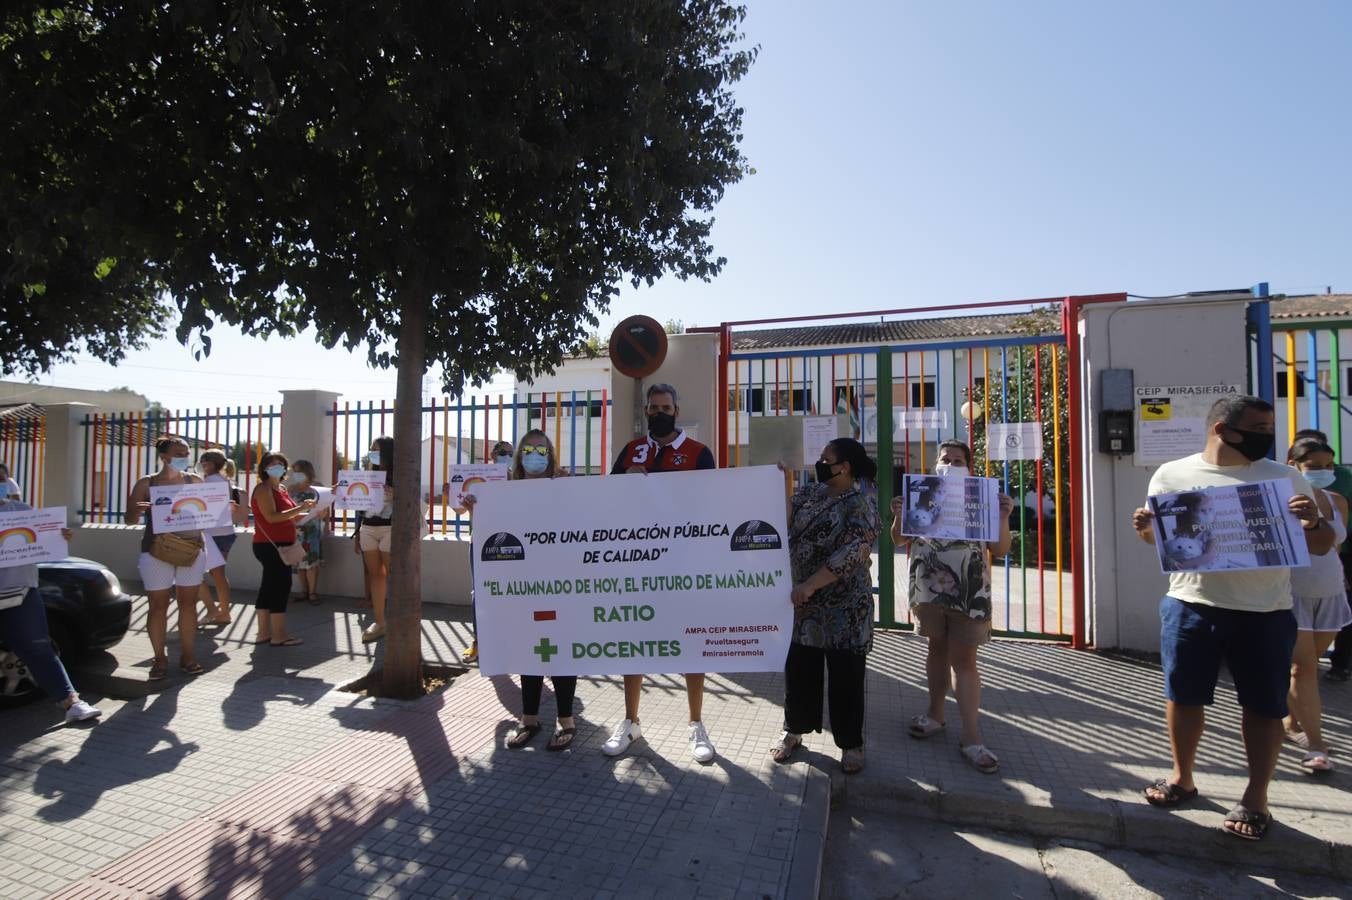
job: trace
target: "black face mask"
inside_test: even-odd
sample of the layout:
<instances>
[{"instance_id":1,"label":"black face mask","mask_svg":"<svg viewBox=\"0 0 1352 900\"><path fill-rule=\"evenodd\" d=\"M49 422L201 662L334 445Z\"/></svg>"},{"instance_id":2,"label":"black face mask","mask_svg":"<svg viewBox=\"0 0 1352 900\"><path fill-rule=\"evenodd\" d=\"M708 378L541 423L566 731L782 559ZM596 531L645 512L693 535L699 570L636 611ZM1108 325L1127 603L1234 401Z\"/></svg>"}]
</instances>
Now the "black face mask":
<instances>
[{"instance_id":1,"label":"black face mask","mask_svg":"<svg viewBox=\"0 0 1352 900\"><path fill-rule=\"evenodd\" d=\"M648 416L647 421L650 435L656 438L664 437L676 431L676 421L675 416L665 413L656 413Z\"/></svg>"},{"instance_id":2,"label":"black face mask","mask_svg":"<svg viewBox=\"0 0 1352 900\"><path fill-rule=\"evenodd\" d=\"M1244 457L1251 461L1256 461L1265 457L1271 452L1275 443L1275 434L1248 431L1232 428L1228 428L1242 437L1240 441L1234 442L1221 438L1222 442L1241 453Z\"/></svg>"},{"instance_id":3,"label":"black face mask","mask_svg":"<svg viewBox=\"0 0 1352 900\"><path fill-rule=\"evenodd\" d=\"M832 469L841 464L838 463L832 464L821 461L817 461L815 465L816 475L817 481L824 484L832 479L836 473L832 473Z\"/></svg>"}]
</instances>

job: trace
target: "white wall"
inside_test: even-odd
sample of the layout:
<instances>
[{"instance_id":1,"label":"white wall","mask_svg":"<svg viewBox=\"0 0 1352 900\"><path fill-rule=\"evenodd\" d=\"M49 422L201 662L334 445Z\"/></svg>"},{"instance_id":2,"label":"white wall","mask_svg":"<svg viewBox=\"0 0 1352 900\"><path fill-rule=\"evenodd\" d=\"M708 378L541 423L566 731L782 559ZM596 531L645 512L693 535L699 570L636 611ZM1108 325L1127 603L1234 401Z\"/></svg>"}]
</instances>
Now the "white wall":
<instances>
[{"instance_id":1,"label":"white wall","mask_svg":"<svg viewBox=\"0 0 1352 900\"><path fill-rule=\"evenodd\" d=\"M1106 368L1133 369L1135 387L1197 384L1246 383L1246 294L1229 299L1091 304L1085 307L1081 321L1083 397L1086 416L1083 484L1087 599L1091 620L1091 641L1097 646L1159 652L1158 602L1168 588L1153 547L1139 540L1130 524L1132 510L1142 505L1154 468L1135 467L1131 455L1120 457L1098 452L1099 373Z\"/></svg>"}]
</instances>

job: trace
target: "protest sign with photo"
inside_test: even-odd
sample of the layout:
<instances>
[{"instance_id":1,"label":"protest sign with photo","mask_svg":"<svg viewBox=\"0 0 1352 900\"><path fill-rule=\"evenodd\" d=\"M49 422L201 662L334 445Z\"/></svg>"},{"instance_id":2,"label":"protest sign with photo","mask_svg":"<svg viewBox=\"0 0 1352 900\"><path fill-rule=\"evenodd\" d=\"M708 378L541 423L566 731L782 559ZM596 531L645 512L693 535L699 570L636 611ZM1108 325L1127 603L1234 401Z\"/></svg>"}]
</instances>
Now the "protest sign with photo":
<instances>
[{"instance_id":1,"label":"protest sign with photo","mask_svg":"<svg viewBox=\"0 0 1352 900\"><path fill-rule=\"evenodd\" d=\"M1158 556L1163 572L1189 571L1194 572L1309 566L1310 560L1300 520L1289 511L1288 504L1295 490L1289 480L1277 480L1208 488L1149 496L1149 508L1153 514Z\"/></svg>"},{"instance_id":2,"label":"protest sign with photo","mask_svg":"<svg viewBox=\"0 0 1352 900\"><path fill-rule=\"evenodd\" d=\"M66 527L66 507L51 507L42 509L6 511L0 507L0 568L4 568L65 559L69 554L68 545L61 530Z\"/></svg>"},{"instance_id":3,"label":"protest sign with photo","mask_svg":"<svg viewBox=\"0 0 1352 900\"><path fill-rule=\"evenodd\" d=\"M617 674L782 671L792 630L791 577L787 544L783 474L773 466L658 474L491 482L477 486L472 553L481 673L486 674L613 675Z\"/></svg>"},{"instance_id":4,"label":"protest sign with photo","mask_svg":"<svg viewBox=\"0 0 1352 900\"><path fill-rule=\"evenodd\" d=\"M467 508L463 499L465 494L475 494L477 486L492 481L507 481L510 466L490 464L461 464L448 466L448 500L457 515L464 514Z\"/></svg>"},{"instance_id":5,"label":"protest sign with photo","mask_svg":"<svg viewBox=\"0 0 1352 900\"><path fill-rule=\"evenodd\" d=\"M999 540L999 482L994 478L926 475L905 475L903 481L902 533L909 536L946 540L966 540L987 543Z\"/></svg>"},{"instance_id":6,"label":"protest sign with photo","mask_svg":"<svg viewBox=\"0 0 1352 900\"><path fill-rule=\"evenodd\" d=\"M375 470L343 470L338 473L338 477L334 487L335 506L339 509L368 513L378 513L385 505L384 486L387 472Z\"/></svg>"},{"instance_id":7,"label":"protest sign with photo","mask_svg":"<svg viewBox=\"0 0 1352 900\"><path fill-rule=\"evenodd\" d=\"M150 516L155 533L181 532L228 526L232 524L230 504L230 485L222 480L150 487Z\"/></svg>"}]
</instances>

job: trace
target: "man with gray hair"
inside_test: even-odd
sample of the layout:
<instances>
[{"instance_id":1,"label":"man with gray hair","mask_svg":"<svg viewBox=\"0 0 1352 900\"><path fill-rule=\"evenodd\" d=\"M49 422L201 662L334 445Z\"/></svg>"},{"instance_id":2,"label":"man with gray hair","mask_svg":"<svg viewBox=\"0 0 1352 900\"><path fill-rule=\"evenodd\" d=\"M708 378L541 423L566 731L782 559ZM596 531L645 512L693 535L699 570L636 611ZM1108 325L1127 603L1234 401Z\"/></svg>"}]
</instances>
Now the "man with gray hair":
<instances>
[{"instance_id":1,"label":"man with gray hair","mask_svg":"<svg viewBox=\"0 0 1352 900\"><path fill-rule=\"evenodd\" d=\"M679 411L677 389L669 384L653 384L646 390L646 412L648 433L629 441L618 456L611 473L641 474L674 472L716 468L715 460L709 448L689 437L675 426ZM642 674L624 675L624 685L626 717L601 748L608 756L619 756L642 736L638 716L643 678ZM685 675L690 718L689 735L692 758L701 763L711 763L717 754L701 720L705 677L702 672Z\"/></svg>"}]
</instances>

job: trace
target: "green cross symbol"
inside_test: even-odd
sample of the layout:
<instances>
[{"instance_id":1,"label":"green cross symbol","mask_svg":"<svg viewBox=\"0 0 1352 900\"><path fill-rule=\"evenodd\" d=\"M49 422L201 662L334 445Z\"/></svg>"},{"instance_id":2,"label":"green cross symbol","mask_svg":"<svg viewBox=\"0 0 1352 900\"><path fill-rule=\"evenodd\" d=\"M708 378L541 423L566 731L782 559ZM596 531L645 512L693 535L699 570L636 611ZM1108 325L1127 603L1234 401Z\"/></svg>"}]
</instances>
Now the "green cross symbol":
<instances>
[{"instance_id":1,"label":"green cross symbol","mask_svg":"<svg viewBox=\"0 0 1352 900\"><path fill-rule=\"evenodd\" d=\"M550 661L551 656L560 651L559 648L551 643L547 637L541 639L539 644L532 649L540 658L542 662L546 663Z\"/></svg>"}]
</instances>

